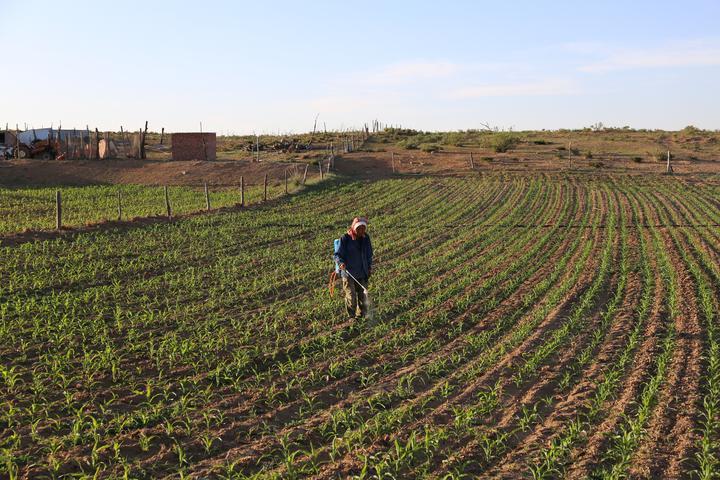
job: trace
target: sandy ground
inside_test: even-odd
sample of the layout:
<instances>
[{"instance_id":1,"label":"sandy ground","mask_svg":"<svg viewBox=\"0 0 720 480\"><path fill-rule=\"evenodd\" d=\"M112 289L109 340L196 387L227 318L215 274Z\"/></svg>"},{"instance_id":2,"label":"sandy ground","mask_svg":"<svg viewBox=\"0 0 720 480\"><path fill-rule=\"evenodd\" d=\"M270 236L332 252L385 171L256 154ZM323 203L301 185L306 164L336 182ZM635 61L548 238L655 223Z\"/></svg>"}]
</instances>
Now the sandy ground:
<instances>
[{"instance_id":1,"label":"sandy ground","mask_svg":"<svg viewBox=\"0 0 720 480\"><path fill-rule=\"evenodd\" d=\"M37 159L0 161L0 185L11 186L34 186L112 184L181 185L198 185L206 182L211 185L239 185L242 175L248 184L261 182L265 174L274 179L282 178L286 168L292 171L304 169L304 165L274 162L224 161L184 161L180 162L124 159L120 160L89 160L45 161Z\"/></svg>"},{"instance_id":2,"label":"sandy ground","mask_svg":"<svg viewBox=\"0 0 720 480\"><path fill-rule=\"evenodd\" d=\"M529 141L523 142L510 152L496 153L485 148L468 146L463 147L443 146L441 151L432 153L416 150L408 150L372 137L361 150L338 157L335 163L337 173L354 178L373 179L395 175L462 175L487 171L519 171L605 173L657 174L665 172L666 164L643 152L653 147L635 138L636 144L618 142L607 144L594 140L583 147L584 154L569 156L559 140L545 145L537 145ZM283 179L286 169L291 174L302 174L306 164L310 164L309 176L317 175L316 157L309 157L298 162L270 160L256 162L249 160L186 161L118 159L114 160L89 160L45 161L37 159L0 161L0 186L40 186L106 184L186 185L238 185L242 176L247 184L260 183L266 173L273 180ZM691 176L697 174L720 175L720 156L714 143L709 146L694 144L676 146L677 157L673 162L674 173L681 176ZM588 157L591 148L594 153Z\"/></svg>"}]
</instances>

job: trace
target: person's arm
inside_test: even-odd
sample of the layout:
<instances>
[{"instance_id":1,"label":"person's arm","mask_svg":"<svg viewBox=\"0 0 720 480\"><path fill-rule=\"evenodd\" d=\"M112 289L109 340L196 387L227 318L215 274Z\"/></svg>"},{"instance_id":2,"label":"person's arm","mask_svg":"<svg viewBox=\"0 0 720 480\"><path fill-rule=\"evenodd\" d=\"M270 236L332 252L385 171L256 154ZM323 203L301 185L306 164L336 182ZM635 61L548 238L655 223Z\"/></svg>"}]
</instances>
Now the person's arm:
<instances>
[{"instance_id":1,"label":"person's arm","mask_svg":"<svg viewBox=\"0 0 720 480\"><path fill-rule=\"evenodd\" d=\"M373 252L372 243L369 236L367 236L368 244L368 250L367 254L368 262L368 275L372 275Z\"/></svg>"},{"instance_id":2,"label":"person's arm","mask_svg":"<svg viewBox=\"0 0 720 480\"><path fill-rule=\"evenodd\" d=\"M346 261L347 253L347 246L345 240L345 236L340 238L340 245L337 252L334 256L335 261L341 266L341 269L344 269Z\"/></svg>"}]
</instances>

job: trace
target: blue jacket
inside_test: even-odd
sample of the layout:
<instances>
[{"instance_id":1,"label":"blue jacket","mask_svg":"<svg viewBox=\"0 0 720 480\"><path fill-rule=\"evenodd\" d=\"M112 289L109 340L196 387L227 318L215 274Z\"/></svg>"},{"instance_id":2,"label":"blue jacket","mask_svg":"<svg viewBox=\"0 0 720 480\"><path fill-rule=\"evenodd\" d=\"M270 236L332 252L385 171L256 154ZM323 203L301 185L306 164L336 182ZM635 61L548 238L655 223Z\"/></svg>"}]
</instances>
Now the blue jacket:
<instances>
[{"instance_id":1,"label":"blue jacket","mask_svg":"<svg viewBox=\"0 0 720 480\"><path fill-rule=\"evenodd\" d=\"M350 235L346 233L341 237L339 250L335 255L335 261L339 263L344 263L349 273L359 280L369 278L372 265L373 251L370 238L367 234L362 238L353 239Z\"/></svg>"}]
</instances>

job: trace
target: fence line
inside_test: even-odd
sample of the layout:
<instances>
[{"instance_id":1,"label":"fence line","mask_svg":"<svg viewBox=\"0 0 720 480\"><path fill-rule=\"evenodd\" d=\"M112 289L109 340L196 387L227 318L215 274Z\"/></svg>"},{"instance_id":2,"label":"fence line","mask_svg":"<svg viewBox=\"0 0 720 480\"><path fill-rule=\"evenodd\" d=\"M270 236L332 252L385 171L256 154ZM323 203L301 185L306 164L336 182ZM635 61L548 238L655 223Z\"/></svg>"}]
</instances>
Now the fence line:
<instances>
[{"instance_id":1,"label":"fence line","mask_svg":"<svg viewBox=\"0 0 720 480\"><path fill-rule=\"evenodd\" d=\"M4 191L0 186L0 194L9 193L8 200L0 202L0 212L7 208L8 215L0 221L0 235L26 230L38 230L51 228L50 219L54 219L55 229L108 221L157 216L171 217L215 208L237 206L243 207L264 202L297 192L306 185L309 163L303 172L294 165L285 169L281 177L271 178L266 174L261 182L250 184L241 176L239 185L210 185L206 183L175 186L162 185L156 191L154 186L124 185L75 187L69 186L59 189L41 189L37 191L11 188ZM334 158L329 157L318 161L320 173L312 176L317 179L324 179L325 171L329 171L334 164ZM53 192L54 202L48 202L46 190Z\"/></svg>"},{"instance_id":2,"label":"fence line","mask_svg":"<svg viewBox=\"0 0 720 480\"><path fill-rule=\"evenodd\" d=\"M93 132L88 126L85 130L63 130L59 129L50 131L48 141L52 145L56 155L68 159L131 158L146 158L145 145L148 132L147 121L145 127L133 132L121 127L119 133L110 131L100 132L96 127ZM363 128L359 130L336 132L333 136L335 140L331 140L325 145L324 149L328 156L333 156L339 153L349 153L361 148L372 133L368 124L364 124ZM252 161L258 162L260 158L259 136L256 136L256 147L250 152ZM163 126L160 133L160 141L159 145L164 146L165 131ZM372 134L378 131L373 123ZM101 142L104 146L101 154Z\"/></svg>"}]
</instances>

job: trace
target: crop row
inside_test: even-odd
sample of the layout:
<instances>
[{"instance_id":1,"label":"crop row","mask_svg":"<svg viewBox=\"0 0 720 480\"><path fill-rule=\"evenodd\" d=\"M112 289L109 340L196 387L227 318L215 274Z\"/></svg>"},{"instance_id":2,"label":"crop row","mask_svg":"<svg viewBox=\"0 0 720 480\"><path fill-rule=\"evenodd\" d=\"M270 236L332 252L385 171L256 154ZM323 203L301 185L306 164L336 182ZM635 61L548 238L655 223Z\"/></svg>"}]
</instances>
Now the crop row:
<instances>
[{"instance_id":1,"label":"crop row","mask_svg":"<svg viewBox=\"0 0 720 480\"><path fill-rule=\"evenodd\" d=\"M277 203L148 225L86 232L72 237L0 249L0 475L27 477L126 477L204 476L229 478L330 477L387 478L528 475L544 478L567 474L616 478L645 471L649 451L658 450L658 464L682 475L714 476L718 462L720 348L717 337L720 235L715 198L705 190L674 179L495 174L460 178L424 178L314 185ZM377 264L371 284L373 320L351 321L343 317L341 301L326 294L332 239L342 234L350 218L361 213L369 216ZM664 437L673 434L681 440L671 446Z\"/></svg>"}]
</instances>

